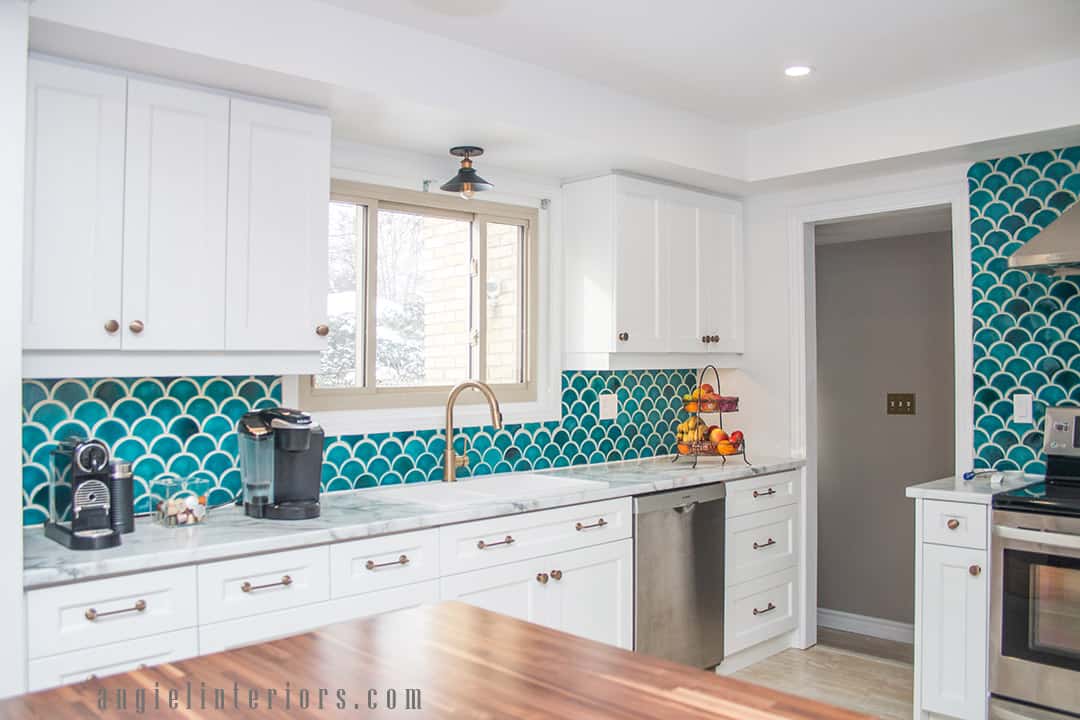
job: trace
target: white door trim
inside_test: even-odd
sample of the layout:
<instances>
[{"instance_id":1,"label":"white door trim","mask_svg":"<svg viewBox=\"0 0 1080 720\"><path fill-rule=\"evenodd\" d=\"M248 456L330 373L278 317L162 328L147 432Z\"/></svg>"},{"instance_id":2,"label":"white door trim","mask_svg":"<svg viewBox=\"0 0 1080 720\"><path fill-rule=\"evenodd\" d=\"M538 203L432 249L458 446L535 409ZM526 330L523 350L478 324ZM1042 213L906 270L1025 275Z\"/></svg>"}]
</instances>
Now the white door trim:
<instances>
[{"instance_id":1,"label":"white door trim","mask_svg":"<svg viewBox=\"0 0 1080 720\"><path fill-rule=\"evenodd\" d=\"M959 474L969 470L973 463L973 389L970 380L973 364L971 297L969 206L966 179L955 182L905 191L884 193L792 208L788 211L787 230L791 295L790 334L792 339L790 404L794 418L791 442L793 453L805 455L800 581L804 600L796 642L797 647L806 648L816 643L817 604L817 374L814 223L940 205L950 205L952 218L955 383L955 471Z\"/></svg>"}]
</instances>

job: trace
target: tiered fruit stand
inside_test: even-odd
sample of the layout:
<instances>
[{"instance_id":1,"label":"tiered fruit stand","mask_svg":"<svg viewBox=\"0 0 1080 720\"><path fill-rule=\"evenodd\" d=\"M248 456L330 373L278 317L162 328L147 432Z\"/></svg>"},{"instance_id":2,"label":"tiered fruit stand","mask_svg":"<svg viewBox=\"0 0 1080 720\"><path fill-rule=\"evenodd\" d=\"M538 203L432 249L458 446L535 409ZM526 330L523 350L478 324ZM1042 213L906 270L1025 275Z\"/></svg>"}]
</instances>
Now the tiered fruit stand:
<instances>
[{"instance_id":1,"label":"tiered fruit stand","mask_svg":"<svg viewBox=\"0 0 1080 720\"><path fill-rule=\"evenodd\" d=\"M699 457L719 457L724 465L729 457L741 457L746 466L752 464L747 456L745 438L740 438L737 443L730 443L733 447L733 451L721 452L720 447L723 443L715 443L706 438L705 440L684 441L679 443L680 447L672 462L676 462L681 458L693 458L693 467L696 467ZM738 397L726 396L717 396L717 398L683 400L683 411L691 418L697 418L697 423L704 423L699 417L704 414L717 416L717 425L723 429L723 413L738 412ZM696 390L699 394L704 385L706 372L712 370L718 388L720 384L718 369L713 365L708 365L699 372ZM683 451L684 445L687 451Z\"/></svg>"}]
</instances>

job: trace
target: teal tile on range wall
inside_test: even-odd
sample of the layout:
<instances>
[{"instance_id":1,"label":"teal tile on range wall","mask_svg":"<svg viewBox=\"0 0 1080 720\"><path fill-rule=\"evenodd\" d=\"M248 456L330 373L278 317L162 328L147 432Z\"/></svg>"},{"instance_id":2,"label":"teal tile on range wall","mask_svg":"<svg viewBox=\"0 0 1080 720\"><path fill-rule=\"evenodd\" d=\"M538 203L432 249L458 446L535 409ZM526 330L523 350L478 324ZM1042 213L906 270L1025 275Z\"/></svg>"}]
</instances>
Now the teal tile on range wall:
<instances>
[{"instance_id":1,"label":"teal tile on range wall","mask_svg":"<svg viewBox=\"0 0 1080 720\"><path fill-rule=\"evenodd\" d=\"M43 523L48 511L48 474L51 469L51 452L57 441L74 434L100 438L109 444L114 456L134 462L138 513L151 508L150 482L163 473L204 478L212 482L211 504L231 502L241 490L237 456L236 420L248 410L277 405L281 400L281 380L277 377L161 377L149 378L23 380L22 495L24 525ZM658 371L567 372L562 374L562 415L560 421L509 425L499 432L490 427L465 427L456 438L457 450L468 453L471 466L461 476L556 467L655 456L674 452L674 433L680 406L679 397L693 389L695 375L693 370ZM322 477L323 490L334 491L442 479L442 453L446 446L442 431L424 430L326 438ZM618 393L621 411L616 421L597 419L597 395L604 390Z\"/></svg>"},{"instance_id":2,"label":"teal tile on range wall","mask_svg":"<svg viewBox=\"0 0 1080 720\"><path fill-rule=\"evenodd\" d=\"M1076 202L1080 191L1080 146L978 162L969 169L973 288L974 405L976 466L981 468L1020 469L1035 473L1045 472L1042 424L1047 406L1080 404L1080 276L1061 278L1008 268L1008 257ZM1036 425L1012 423L1012 396L1017 393L1033 393Z\"/></svg>"}]
</instances>

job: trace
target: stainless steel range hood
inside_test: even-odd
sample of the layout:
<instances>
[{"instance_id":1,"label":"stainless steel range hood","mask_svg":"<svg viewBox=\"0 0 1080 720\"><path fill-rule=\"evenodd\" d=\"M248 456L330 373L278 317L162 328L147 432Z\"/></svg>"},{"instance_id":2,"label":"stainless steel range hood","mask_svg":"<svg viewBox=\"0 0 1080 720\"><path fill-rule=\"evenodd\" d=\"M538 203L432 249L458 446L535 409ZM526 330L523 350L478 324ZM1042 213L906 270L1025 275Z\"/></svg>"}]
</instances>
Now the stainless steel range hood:
<instances>
[{"instance_id":1,"label":"stainless steel range hood","mask_svg":"<svg viewBox=\"0 0 1080 720\"><path fill-rule=\"evenodd\" d=\"M1075 203L1047 227L1028 241L1009 258L1009 267L1063 276L1064 275L1080 274L1080 203Z\"/></svg>"}]
</instances>

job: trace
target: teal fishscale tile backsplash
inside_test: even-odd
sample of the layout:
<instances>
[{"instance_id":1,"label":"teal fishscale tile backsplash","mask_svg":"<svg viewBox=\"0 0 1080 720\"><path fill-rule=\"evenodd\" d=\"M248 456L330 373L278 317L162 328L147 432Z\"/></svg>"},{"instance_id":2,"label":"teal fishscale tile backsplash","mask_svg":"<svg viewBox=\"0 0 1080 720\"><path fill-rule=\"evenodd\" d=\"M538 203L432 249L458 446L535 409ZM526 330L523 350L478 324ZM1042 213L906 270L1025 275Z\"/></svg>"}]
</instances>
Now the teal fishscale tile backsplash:
<instances>
[{"instance_id":1,"label":"teal fishscale tile backsplash","mask_svg":"<svg viewBox=\"0 0 1080 720\"><path fill-rule=\"evenodd\" d=\"M1080 146L978 162L969 169L973 296L972 301L974 364L974 443L977 467L1045 473L1045 459L1041 454L1045 409L1055 405L1080 405L1080 276L1061 278L1008 268L1008 257L1076 202L1080 191ZM1012 397L1016 393L1033 393L1036 425L1012 423Z\"/></svg>"},{"instance_id":2,"label":"teal fishscale tile backsplash","mask_svg":"<svg viewBox=\"0 0 1080 720\"><path fill-rule=\"evenodd\" d=\"M22 495L24 525L43 523L47 513L51 452L58 440L73 434L97 437L108 443L114 455L132 462L136 481L137 512L148 512L151 506L149 483L163 473L203 478L212 481L211 504L233 501L241 489L237 452L236 422L245 411L280 404L281 382L279 377L161 377L39 380L23 380ZM674 453L674 425L678 423L679 397L692 389L696 378L693 370L662 371L567 372L562 374L562 413L559 421L510 425L496 432L492 427L463 428L454 440L459 452L467 452L472 466L459 472L461 476L520 470L531 470L655 456ZM327 492L399 483L442 480L443 431L430 430L326 437L321 483ZM597 419L597 394L608 391L618 393L621 411L616 421Z\"/></svg>"}]
</instances>

